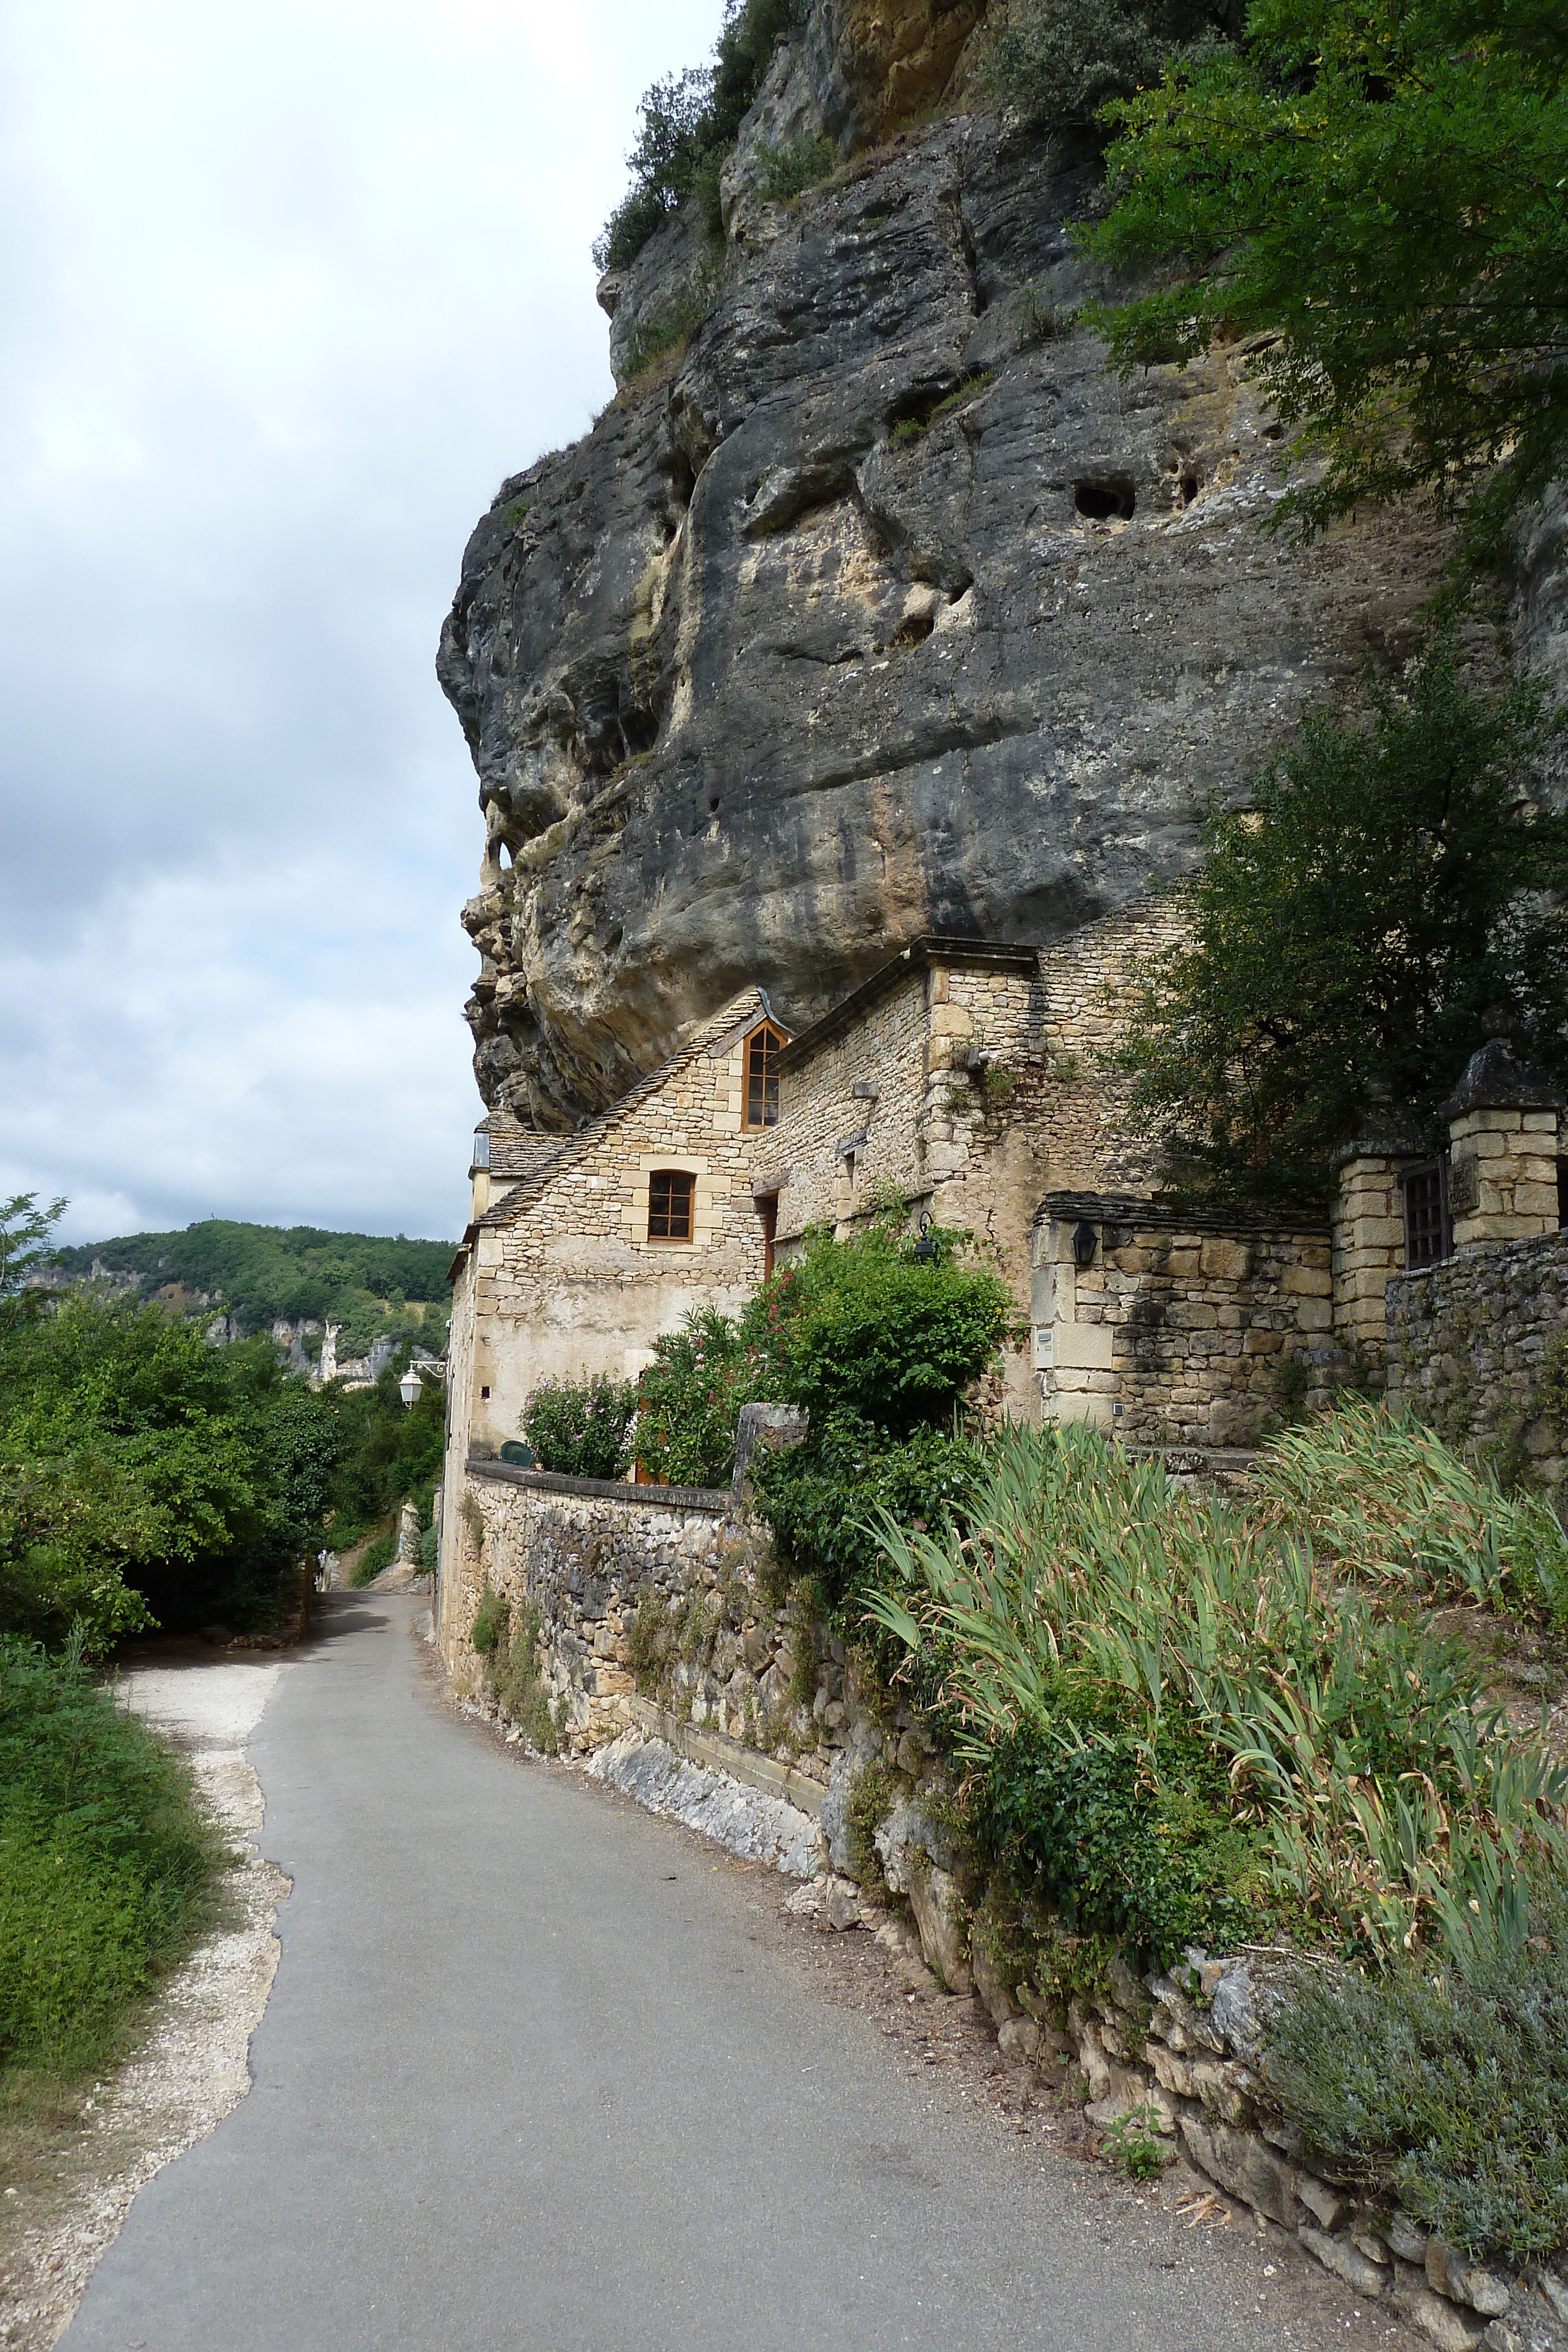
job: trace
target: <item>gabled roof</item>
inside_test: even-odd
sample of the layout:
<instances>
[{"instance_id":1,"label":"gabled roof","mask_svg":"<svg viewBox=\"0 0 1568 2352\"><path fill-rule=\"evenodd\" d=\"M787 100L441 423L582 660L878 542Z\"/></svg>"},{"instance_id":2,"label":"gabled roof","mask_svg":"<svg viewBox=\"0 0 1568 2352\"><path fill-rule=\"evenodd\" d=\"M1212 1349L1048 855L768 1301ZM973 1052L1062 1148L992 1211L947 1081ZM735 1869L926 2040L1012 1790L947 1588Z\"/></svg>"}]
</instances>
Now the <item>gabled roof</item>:
<instances>
[{"instance_id":1,"label":"gabled roof","mask_svg":"<svg viewBox=\"0 0 1568 2352\"><path fill-rule=\"evenodd\" d=\"M762 1018L773 1018L762 989L751 985L732 1000L718 1015L697 1027L674 1055L605 1110L567 1138L554 1139L560 1146L481 1216L464 1237L466 1243L476 1233L509 1226L539 1200L552 1182L588 1151L612 1128L660 1089L678 1068L705 1052L715 1057L736 1032Z\"/></svg>"},{"instance_id":2,"label":"gabled roof","mask_svg":"<svg viewBox=\"0 0 1568 2352\"><path fill-rule=\"evenodd\" d=\"M475 1130L488 1136L488 1171L493 1179L517 1181L532 1174L564 1149L571 1138L570 1131L534 1129L524 1126L509 1109L491 1110Z\"/></svg>"}]
</instances>

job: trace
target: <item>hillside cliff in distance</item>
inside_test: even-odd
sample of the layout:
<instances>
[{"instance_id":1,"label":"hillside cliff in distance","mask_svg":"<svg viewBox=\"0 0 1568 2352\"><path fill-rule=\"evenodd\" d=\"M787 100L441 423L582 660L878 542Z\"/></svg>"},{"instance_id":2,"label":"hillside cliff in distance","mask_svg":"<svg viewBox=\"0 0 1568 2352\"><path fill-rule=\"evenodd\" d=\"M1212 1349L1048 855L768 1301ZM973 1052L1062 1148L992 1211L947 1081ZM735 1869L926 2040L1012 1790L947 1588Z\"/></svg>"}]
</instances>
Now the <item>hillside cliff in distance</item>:
<instances>
[{"instance_id":1,"label":"hillside cliff in distance","mask_svg":"<svg viewBox=\"0 0 1568 2352\"><path fill-rule=\"evenodd\" d=\"M716 259L688 207L601 288L621 394L586 437L507 481L470 540L438 667L476 760L486 832L482 888L464 914L483 961L469 1009L481 1094L538 1127L570 1128L662 1060L685 1026L754 980L798 1028L925 930L1046 942L1192 862L1206 802L1236 798L1307 706L1354 686L1368 656L1398 659L1448 551L1426 520L1379 514L1301 550L1258 530L1283 486L1277 427L1249 390L1246 348L1118 383L1094 338L1058 324L1093 289L1068 229L1101 201L1095 145L975 110L974 62L987 28L977 0L816 0L779 49L724 174L726 241ZM787 204L763 201L768 157L807 138L830 138L842 159L831 179ZM1543 578L1563 564L1560 517L1535 551ZM639 362L693 318L689 339L637 374Z\"/></svg>"}]
</instances>

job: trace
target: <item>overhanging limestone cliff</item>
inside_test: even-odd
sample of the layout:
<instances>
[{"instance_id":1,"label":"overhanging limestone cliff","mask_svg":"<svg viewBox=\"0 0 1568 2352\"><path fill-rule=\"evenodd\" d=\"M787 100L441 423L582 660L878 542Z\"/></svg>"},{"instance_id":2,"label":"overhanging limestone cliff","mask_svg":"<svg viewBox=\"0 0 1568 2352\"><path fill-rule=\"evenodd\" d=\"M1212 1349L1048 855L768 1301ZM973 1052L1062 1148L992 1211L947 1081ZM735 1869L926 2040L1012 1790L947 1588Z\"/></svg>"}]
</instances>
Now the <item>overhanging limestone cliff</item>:
<instances>
[{"instance_id":1,"label":"overhanging limestone cliff","mask_svg":"<svg viewBox=\"0 0 1568 2352\"><path fill-rule=\"evenodd\" d=\"M483 960L469 1013L483 1096L542 1126L570 1127L662 1059L683 1027L755 979L793 1025L812 1019L910 938L928 930L1045 941L1191 861L1206 800L1236 796L1306 706L1355 678L1368 653L1397 651L1442 564L1441 541L1416 520L1379 517L1301 551L1259 530L1284 482L1275 427L1249 394L1245 351L1118 384L1092 337L1055 328L1088 289L1065 226L1097 201L1098 167L1087 149L968 113L869 152L792 207L734 202L730 247L709 312L677 359L630 383L585 439L507 481L468 543L439 670L472 745L487 829L483 887L464 916ZM641 315L690 268L691 231L672 225L614 292Z\"/></svg>"}]
</instances>

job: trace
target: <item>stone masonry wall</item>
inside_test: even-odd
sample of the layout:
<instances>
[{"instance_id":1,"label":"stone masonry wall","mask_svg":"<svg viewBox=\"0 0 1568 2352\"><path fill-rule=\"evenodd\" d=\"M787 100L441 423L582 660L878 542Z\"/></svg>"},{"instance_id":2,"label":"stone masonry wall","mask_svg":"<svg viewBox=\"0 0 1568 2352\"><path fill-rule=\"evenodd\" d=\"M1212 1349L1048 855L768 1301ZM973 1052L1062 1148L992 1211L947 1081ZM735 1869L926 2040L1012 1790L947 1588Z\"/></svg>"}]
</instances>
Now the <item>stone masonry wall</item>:
<instances>
[{"instance_id":1,"label":"stone masonry wall","mask_svg":"<svg viewBox=\"0 0 1568 2352\"><path fill-rule=\"evenodd\" d=\"M1286 1228L1159 1208L1126 1196L1053 1192L1035 1233L1031 1318L1034 1361L1045 1386L1047 1412L1113 1429L1128 1444L1228 1448L1256 1444L1269 1415L1281 1404L1281 1366L1288 1358L1300 1360L1305 1394L1322 1386L1324 1355L1333 1353L1329 1234L1325 1228ZM1074 1264L1071 1237L1081 1222L1094 1228L1100 1246L1087 1269Z\"/></svg>"},{"instance_id":2,"label":"stone masonry wall","mask_svg":"<svg viewBox=\"0 0 1568 2352\"><path fill-rule=\"evenodd\" d=\"M525 1400L539 1380L603 1372L624 1378L648 1362L653 1339L676 1328L689 1309L711 1304L730 1314L739 1308L763 1279L765 1236L752 1194L752 1165L774 1132L743 1128L744 1047L765 1009L750 990L705 1029L674 1062L587 1130L538 1178L521 1182L478 1227L473 1245L475 1375L474 1438L493 1446L516 1435ZM694 1234L687 1243L653 1241L648 1235L649 1177L654 1168L685 1169L695 1177Z\"/></svg>"},{"instance_id":3,"label":"stone masonry wall","mask_svg":"<svg viewBox=\"0 0 1568 2352\"><path fill-rule=\"evenodd\" d=\"M1389 1401L1408 1404L1451 1443L1477 1443L1508 1456L1543 1486L1563 1493L1568 1475L1568 1229L1526 1239L1469 1247L1430 1267L1398 1275L1387 1286Z\"/></svg>"}]
</instances>

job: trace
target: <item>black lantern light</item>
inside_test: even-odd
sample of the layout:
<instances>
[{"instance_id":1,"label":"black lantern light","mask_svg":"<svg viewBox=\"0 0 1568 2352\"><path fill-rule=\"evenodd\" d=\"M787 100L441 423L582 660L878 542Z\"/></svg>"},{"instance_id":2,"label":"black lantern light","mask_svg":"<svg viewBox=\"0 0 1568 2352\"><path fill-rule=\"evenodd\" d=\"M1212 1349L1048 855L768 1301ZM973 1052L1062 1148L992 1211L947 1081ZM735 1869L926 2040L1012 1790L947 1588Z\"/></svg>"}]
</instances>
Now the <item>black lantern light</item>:
<instances>
[{"instance_id":1,"label":"black lantern light","mask_svg":"<svg viewBox=\"0 0 1568 2352\"><path fill-rule=\"evenodd\" d=\"M919 1238L915 1244L912 1254L915 1261L929 1265L938 1257L938 1244L930 1238L933 1219L930 1212L924 1212L920 1217L918 1226Z\"/></svg>"},{"instance_id":2,"label":"black lantern light","mask_svg":"<svg viewBox=\"0 0 1568 2352\"><path fill-rule=\"evenodd\" d=\"M1081 1270L1085 1270L1092 1265L1097 1250L1099 1238L1095 1227L1086 1220L1082 1220L1074 1229L1071 1238L1071 1246L1074 1264Z\"/></svg>"}]
</instances>

